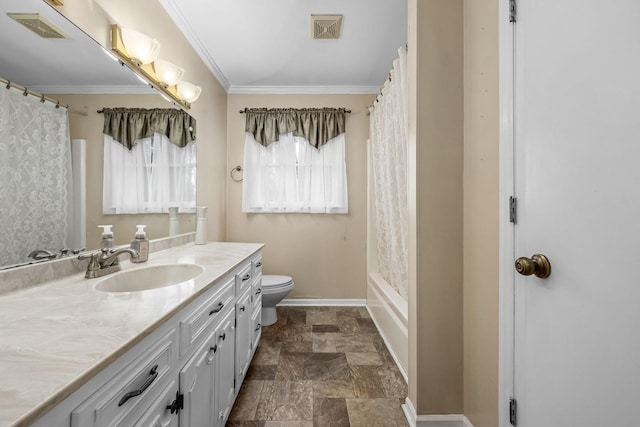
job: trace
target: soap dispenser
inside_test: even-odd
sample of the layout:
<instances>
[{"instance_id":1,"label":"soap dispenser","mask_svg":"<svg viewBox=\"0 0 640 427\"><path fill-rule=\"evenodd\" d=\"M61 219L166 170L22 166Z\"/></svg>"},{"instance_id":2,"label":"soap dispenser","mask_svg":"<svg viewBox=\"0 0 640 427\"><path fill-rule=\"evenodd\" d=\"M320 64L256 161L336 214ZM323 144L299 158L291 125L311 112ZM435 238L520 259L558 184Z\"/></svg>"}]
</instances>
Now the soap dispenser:
<instances>
[{"instance_id":1,"label":"soap dispenser","mask_svg":"<svg viewBox=\"0 0 640 427\"><path fill-rule=\"evenodd\" d=\"M131 248L137 251L139 255L131 258L131 262L136 263L140 263L148 261L149 251L149 241L146 237L145 231L144 230L146 226L144 225L136 225L137 229L134 240L131 243Z\"/></svg>"},{"instance_id":2,"label":"soap dispenser","mask_svg":"<svg viewBox=\"0 0 640 427\"><path fill-rule=\"evenodd\" d=\"M101 249L109 249L113 247L114 243L113 237L113 233L111 229L112 225L99 225L98 227L103 229L102 236L101 245Z\"/></svg>"}]
</instances>

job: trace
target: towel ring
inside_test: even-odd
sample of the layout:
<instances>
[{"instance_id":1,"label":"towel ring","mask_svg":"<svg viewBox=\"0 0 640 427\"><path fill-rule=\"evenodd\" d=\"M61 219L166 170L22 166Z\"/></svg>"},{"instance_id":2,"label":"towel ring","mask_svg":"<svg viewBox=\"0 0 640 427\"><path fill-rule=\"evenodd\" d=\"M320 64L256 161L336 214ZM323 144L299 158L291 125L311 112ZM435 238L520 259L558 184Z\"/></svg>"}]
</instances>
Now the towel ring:
<instances>
[{"instance_id":1,"label":"towel ring","mask_svg":"<svg viewBox=\"0 0 640 427\"><path fill-rule=\"evenodd\" d=\"M243 178L237 179L234 175L235 172L242 172L242 167L238 165L239 166L234 167L230 172L230 176L233 181L238 182L242 182L243 180Z\"/></svg>"}]
</instances>

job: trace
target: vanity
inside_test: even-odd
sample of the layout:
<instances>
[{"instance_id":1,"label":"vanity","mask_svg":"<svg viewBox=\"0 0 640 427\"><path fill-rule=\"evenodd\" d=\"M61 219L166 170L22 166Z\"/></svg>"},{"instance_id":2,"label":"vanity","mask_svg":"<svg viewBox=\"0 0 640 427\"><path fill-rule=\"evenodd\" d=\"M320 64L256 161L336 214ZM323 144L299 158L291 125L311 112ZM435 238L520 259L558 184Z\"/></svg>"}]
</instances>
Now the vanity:
<instances>
[{"instance_id":1,"label":"vanity","mask_svg":"<svg viewBox=\"0 0 640 427\"><path fill-rule=\"evenodd\" d=\"M204 245L185 244L151 254L148 262L140 265L122 261L122 271L96 279L85 279L82 273L0 295L0 426L84 427L91 426L224 426L260 339L261 302L262 244L210 242Z\"/></svg>"}]
</instances>

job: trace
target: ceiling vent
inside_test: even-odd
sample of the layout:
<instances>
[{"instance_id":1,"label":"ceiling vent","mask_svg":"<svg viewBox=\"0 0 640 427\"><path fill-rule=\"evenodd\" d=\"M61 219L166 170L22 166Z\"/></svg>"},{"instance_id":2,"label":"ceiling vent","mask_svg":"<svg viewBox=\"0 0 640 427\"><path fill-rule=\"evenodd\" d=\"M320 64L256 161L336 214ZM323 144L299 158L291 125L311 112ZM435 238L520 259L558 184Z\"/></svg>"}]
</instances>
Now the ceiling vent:
<instances>
[{"instance_id":1,"label":"ceiling vent","mask_svg":"<svg viewBox=\"0 0 640 427\"><path fill-rule=\"evenodd\" d=\"M340 35L342 19L342 15L311 15L311 35L312 39L338 39Z\"/></svg>"},{"instance_id":2,"label":"ceiling vent","mask_svg":"<svg viewBox=\"0 0 640 427\"><path fill-rule=\"evenodd\" d=\"M43 38L68 38L68 36L39 14L35 13L7 13L8 16Z\"/></svg>"}]
</instances>

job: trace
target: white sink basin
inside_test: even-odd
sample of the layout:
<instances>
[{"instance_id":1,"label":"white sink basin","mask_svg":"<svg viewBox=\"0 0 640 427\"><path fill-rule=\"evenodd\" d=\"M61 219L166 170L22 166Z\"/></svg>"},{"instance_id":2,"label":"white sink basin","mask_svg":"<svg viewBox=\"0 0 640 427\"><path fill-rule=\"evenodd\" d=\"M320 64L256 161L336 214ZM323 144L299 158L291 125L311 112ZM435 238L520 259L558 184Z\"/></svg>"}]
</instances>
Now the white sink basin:
<instances>
[{"instance_id":1,"label":"white sink basin","mask_svg":"<svg viewBox=\"0 0 640 427\"><path fill-rule=\"evenodd\" d=\"M195 278L203 272L204 268L198 265L192 264L174 264L170 265L159 265L133 270L123 271L108 277L98 283L94 289L105 292L135 292L161 288L180 284Z\"/></svg>"}]
</instances>

